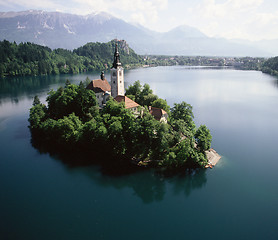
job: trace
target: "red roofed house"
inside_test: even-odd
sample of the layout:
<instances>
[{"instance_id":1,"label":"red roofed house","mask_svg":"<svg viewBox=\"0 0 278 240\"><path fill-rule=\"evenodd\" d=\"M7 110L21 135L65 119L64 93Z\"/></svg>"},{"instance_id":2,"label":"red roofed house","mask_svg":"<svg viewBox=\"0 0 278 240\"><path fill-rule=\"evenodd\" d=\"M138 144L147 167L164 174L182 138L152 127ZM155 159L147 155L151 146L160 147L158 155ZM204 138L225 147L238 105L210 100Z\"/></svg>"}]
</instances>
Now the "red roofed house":
<instances>
[{"instance_id":1,"label":"red roofed house","mask_svg":"<svg viewBox=\"0 0 278 240\"><path fill-rule=\"evenodd\" d=\"M87 89L93 90L95 92L98 103L101 108L105 105L107 100L111 94L111 87L107 80L106 80L103 71L101 74L101 79L92 80L88 86L87 85Z\"/></svg>"},{"instance_id":2,"label":"red roofed house","mask_svg":"<svg viewBox=\"0 0 278 240\"><path fill-rule=\"evenodd\" d=\"M167 112L160 108L150 107L149 110L151 115L154 116L155 119L161 122L167 123L167 120L168 116Z\"/></svg>"},{"instance_id":3,"label":"red roofed house","mask_svg":"<svg viewBox=\"0 0 278 240\"><path fill-rule=\"evenodd\" d=\"M140 113L139 109L138 108L140 105L132 100L126 96L121 96L119 95L115 97L115 100L120 103L120 102L124 102L125 106L126 109L130 109L135 115L139 115Z\"/></svg>"}]
</instances>

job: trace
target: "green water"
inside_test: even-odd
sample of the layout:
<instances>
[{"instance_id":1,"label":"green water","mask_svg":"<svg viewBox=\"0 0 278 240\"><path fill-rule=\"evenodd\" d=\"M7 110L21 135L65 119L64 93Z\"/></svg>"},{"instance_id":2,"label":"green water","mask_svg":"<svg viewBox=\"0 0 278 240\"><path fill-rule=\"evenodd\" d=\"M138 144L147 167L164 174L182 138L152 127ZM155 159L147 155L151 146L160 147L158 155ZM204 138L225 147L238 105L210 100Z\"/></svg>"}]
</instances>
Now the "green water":
<instances>
[{"instance_id":1,"label":"green water","mask_svg":"<svg viewBox=\"0 0 278 240\"><path fill-rule=\"evenodd\" d=\"M132 70L125 73L126 86L137 80L150 85L159 96L166 99L171 106L176 102L185 101L193 105L196 125L205 124L210 128L213 138L212 146L223 156L218 165L213 169L175 177L164 177L151 170L142 171L129 174L114 175L96 166L73 166L54 156L40 152L32 147L28 124L28 111L32 104L32 98L36 93L43 100L50 89L63 85L67 78L77 83L87 77L98 78L98 73L67 76L22 78L0 80L0 239L165 239L278 239L277 221L278 217L278 159L277 155L278 117L278 91L276 78L254 71L239 71L227 69L192 68L180 67L160 67L154 68Z\"/></svg>"}]
</instances>

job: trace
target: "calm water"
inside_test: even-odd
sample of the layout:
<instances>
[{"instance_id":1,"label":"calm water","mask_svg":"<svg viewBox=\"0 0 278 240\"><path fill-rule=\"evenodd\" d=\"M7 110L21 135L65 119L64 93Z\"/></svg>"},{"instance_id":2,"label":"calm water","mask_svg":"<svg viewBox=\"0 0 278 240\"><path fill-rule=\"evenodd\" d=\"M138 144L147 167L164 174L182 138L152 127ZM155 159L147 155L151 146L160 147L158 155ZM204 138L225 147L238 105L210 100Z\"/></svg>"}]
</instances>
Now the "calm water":
<instances>
[{"instance_id":1,"label":"calm water","mask_svg":"<svg viewBox=\"0 0 278 240\"><path fill-rule=\"evenodd\" d=\"M196 125L205 124L210 128L213 138L213 146L223 157L217 166L211 170L197 172L193 175L165 178L150 170L118 176L112 176L102 171L98 166L74 167L66 164L57 157L39 153L30 143L30 134L28 130L28 111L31 106L33 96L37 94L44 100L48 91L64 84L67 78L77 83L88 75L84 75L9 79L0 82L0 239L169 239L278 239L278 159L277 155L278 117L278 90L276 78L254 71L239 71L227 69L192 68L180 67L160 67L153 68L131 70L125 74L125 80L127 85L139 80L143 83L148 83L160 97L165 98L172 107L175 102L185 101L193 106ZM98 77L98 74L88 74L91 79Z\"/></svg>"}]
</instances>

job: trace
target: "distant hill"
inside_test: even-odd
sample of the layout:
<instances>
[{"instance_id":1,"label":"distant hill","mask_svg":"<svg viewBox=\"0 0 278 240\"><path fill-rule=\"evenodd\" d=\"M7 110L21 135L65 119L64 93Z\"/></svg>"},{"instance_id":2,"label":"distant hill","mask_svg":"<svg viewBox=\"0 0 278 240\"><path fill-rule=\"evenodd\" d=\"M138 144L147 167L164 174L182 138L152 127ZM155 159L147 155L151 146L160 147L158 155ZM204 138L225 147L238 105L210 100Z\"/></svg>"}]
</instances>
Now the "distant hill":
<instances>
[{"instance_id":1,"label":"distant hill","mask_svg":"<svg viewBox=\"0 0 278 240\"><path fill-rule=\"evenodd\" d=\"M22 12L4 12L0 13L0 40L5 40L20 42L32 42L52 48L64 48L72 50L89 42L107 42L114 38L125 39L138 54L154 54L177 55L192 55L215 56L273 56L278 53L271 53L268 48L265 52L259 47L264 44L255 45L251 45L234 42L224 39L211 38L202 33L198 29L187 26L180 26L168 32L164 33L155 32L138 25L133 25L126 22L107 13L101 12L84 16L55 12L35 11L31 10Z\"/></svg>"},{"instance_id":2,"label":"distant hill","mask_svg":"<svg viewBox=\"0 0 278 240\"><path fill-rule=\"evenodd\" d=\"M30 42L17 44L5 40L0 42L0 77L6 76L43 75L73 73L77 73L87 71L111 69L115 48L115 40L105 43L89 43L73 51L60 48L59 49L51 50L50 48L35 44ZM125 68L141 65L143 60L141 56L137 55L128 45L124 40L117 40L121 58L121 62Z\"/></svg>"}]
</instances>

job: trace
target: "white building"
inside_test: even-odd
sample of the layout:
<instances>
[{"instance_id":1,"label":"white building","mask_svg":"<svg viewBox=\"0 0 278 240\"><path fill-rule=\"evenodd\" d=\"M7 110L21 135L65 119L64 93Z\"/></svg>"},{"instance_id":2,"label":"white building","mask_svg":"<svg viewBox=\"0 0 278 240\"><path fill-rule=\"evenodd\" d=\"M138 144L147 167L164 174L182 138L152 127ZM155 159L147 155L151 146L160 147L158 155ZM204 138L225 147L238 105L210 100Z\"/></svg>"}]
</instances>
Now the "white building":
<instances>
[{"instance_id":1,"label":"white building","mask_svg":"<svg viewBox=\"0 0 278 240\"><path fill-rule=\"evenodd\" d=\"M118 95L123 96L125 95L124 82L124 70L120 62L120 58L118 50L118 46L116 42L116 44L114 56L114 60L113 65L111 69L111 94L114 98L118 96Z\"/></svg>"}]
</instances>

